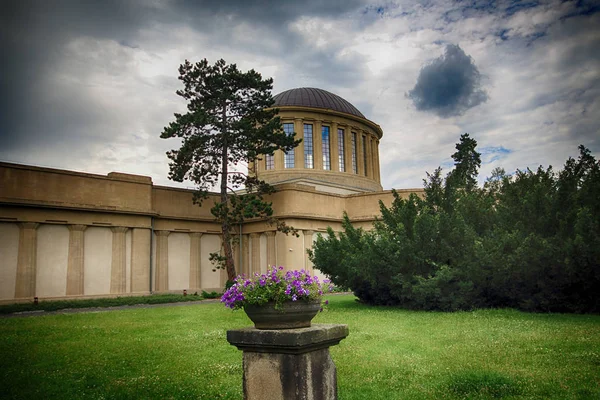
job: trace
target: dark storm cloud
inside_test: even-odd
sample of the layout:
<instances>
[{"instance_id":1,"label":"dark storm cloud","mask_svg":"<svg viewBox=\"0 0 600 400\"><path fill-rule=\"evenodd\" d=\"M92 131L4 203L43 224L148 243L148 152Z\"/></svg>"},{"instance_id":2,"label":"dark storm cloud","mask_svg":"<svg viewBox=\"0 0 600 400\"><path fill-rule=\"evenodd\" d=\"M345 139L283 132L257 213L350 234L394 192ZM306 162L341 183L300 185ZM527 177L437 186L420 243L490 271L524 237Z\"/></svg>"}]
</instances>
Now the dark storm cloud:
<instances>
[{"instance_id":1,"label":"dark storm cloud","mask_svg":"<svg viewBox=\"0 0 600 400\"><path fill-rule=\"evenodd\" d=\"M445 54L421 68L415 87L406 94L411 99L418 110L432 112L442 117L446 117L462 115L467 110L487 101L488 95L480 86L480 74L471 57L465 54L463 50L457 45L447 45Z\"/></svg>"},{"instance_id":2,"label":"dark storm cloud","mask_svg":"<svg viewBox=\"0 0 600 400\"><path fill-rule=\"evenodd\" d=\"M73 40L84 37L99 40L111 40L125 48L152 51L177 47L168 34L171 29L187 27L206 36L214 48L239 48L249 52L282 55L287 50L290 64L304 72L310 79L322 75L334 84L344 84L360 75L360 68L355 59L344 60L335 56L336 48L326 54L320 54L296 32L290 29L290 24L300 16L338 17L360 6L356 1L337 0L324 2L319 0L297 1L177 1L158 3L140 0L67 1L16 0L3 2L0 14L0 70L0 153L9 154L13 150L31 148L43 143L64 140L84 142L89 135L97 135L98 127L111 118L98 110L97 100L89 94L85 84L79 86L79 90L64 88L56 77L57 71L68 61L64 48ZM248 43L241 43L233 37L233 28L241 23L261 28L268 36L277 37L277 44L272 48L264 47L262 37L248 38ZM153 49L145 48L143 31L155 29L158 25L167 32L162 42L152 42ZM86 73L103 66L82 64L77 67L71 65L68 72L85 81ZM198 60L205 55L198 53ZM242 60L226 60L237 63Z\"/></svg>"},{"instance_id":3,"label":"dark storm cloud","mask_svg":"<svg viewBox=\"0 0 600 400\"><path fill-rule=\"evenodd\" d=\"M14 148L38 145L46 141L68 136L71 127L80 128L84 125L92 122L98 117L84 91L73 93L58 93L62 89L49 80L48 72L63 59L64 44L73 38L84 36L121 41L129 41L147 16L143 7L134 8L132 3L116 1L48 1L24 1L4 2L0 20L0 51L3 56L0 66L0 150L7 152Z\"/></svg>"}]
</instances>

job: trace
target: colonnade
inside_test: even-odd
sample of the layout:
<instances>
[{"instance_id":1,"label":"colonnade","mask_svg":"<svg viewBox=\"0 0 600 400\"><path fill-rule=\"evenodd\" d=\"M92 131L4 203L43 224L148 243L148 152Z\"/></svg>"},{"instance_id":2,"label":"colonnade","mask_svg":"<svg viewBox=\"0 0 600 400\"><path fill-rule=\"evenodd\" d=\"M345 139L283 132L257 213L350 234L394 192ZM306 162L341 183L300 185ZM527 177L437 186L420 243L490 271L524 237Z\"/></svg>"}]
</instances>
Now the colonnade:
<instances>
[{"instance_id":1,"label":"colonnade","mask_svg":"<svg viewBox=\"0 0 600 400\"><path fill-rule=\"evenodd\" d=\"M304 124L310 124L313 128L313 157L315 170L323 170L322 127L327 125L330 129L330 159L331 171L340 173L338 129L344 129L344 173L353 173L352 144L352 135L356 133L356 163L357 169L356 174L380 182L379 153L379 139L370 131L349 123L344 123L332 120L321 119L295 118L289 121L282 117L282 123L293 123L296 139L303 138ZM294 150L295 169L304 169L304 140ZM274 171L284 171L284 151L276 151L274 155ZM258 171L265 171L264 159L258 167Z\"/></svg>"},{"instance_id":2,"label":"colonnade","mask_svg":"<svg viewBox=\"0 0 600 400\"><path fill-rule=\"evenodd\" d=\"M221 249L222 235L213 233L154 230L153 242L150 228L115 226L93 227L106 238L100 243L86 243L86 231L90 226L82 224L66 224L59 233L64 239L55 243L58 248L51 250L63 254L63 268L53 263L44 263L44 276L62 276L66 280L49 294L48 290L36 290L36 281L40 278L38 268L38 257L46 257L48 254L38 254L38 228L47 224L32 222L14 223L18 228L18 251L16 259L16 273L14 298L32 298L45 292L47 296L55 297L106 294L116 295L130 293L145 293L150 291L163 292L179 290L183 284L188 291L215 290L223 288L227 279L226 270L213 271L214 266L208 261L207 253ZM313 269L306 250L312 247L314 230L303 230L301 239L289 245L285 235L272 230L239 235L233 247L237 273L242 273L247 276L265 272L268 266L281 265L290 269L306 269L312 273ZM171 250L186 247L180 254L169 254L170 239L174 240ZM105 272L91 276L85 277L87 267L88 272L102 268ZM43 235L46 241L50 238L53 247L55 237L47 232ZM86 249L93 251L87 256L93 260L92 264L86 265ZM169 282L169 276L174 270L177 283ZM206 235L211 237L203 244L201 239ZM6 294L0 293L0 298L6 298ZM88 292L91 285L97 288ZM102 254L100 261L95 254ZM203 283L203 275L209 281ZM187 259L189 242L189 264ZM174 239L173 233L180 234Z\"/></svg>"}]
</instances>

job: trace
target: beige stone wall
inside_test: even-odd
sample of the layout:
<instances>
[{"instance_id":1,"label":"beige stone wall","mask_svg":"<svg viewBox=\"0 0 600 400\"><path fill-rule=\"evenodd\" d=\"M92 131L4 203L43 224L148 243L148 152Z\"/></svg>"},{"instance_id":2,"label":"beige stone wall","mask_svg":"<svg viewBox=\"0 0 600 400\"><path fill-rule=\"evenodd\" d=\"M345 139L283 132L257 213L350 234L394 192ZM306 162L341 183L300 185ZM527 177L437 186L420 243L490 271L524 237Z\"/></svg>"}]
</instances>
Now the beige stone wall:
<instances>
[{"instance_id":1,"label":"beige stone wall","mask_svg":"<svg viewBox=\"0 0 600 400\"><path fill-rule=\"evenodd\" d=\"M153 210L163 218L182 218L199 221L213 221L214 218L210 212L210 209L216 200L216 195L204 200L202 207L193 203L193 191L181 189L156 186L153 189ZM216 224L211 224L211 226L218 230L220 227Z\"/></svg>"},{"instance_id":2,"label":"beige stone wall","mask_svg":"<svg viewBox=\"0 0 600 400\"><path fill-rule=\"evenodd\" d=\"M67 227L63 225L57 225L43 224L37 228L37 253L36 276L36 296L43 297L60 297L66 295L67 272L68 257L69 231Z\"/></svg>"},{"instance_id":3,"label":"beige stone wall","mask_svg":"<svg viewBox=\"0 0 600 400\"><path fill-rule=\"evenodd\" d=\"M266 272L268 266L267 263L267 238L264 234L260 234L260 249L259 266L257 272L261 273L261 274Z\"/></svg>"},{"instance_id":4,"label":"beige stone wall","mask_svg":"<svg viewBox=\"0 0 600 400\"><path fill-rule=\"evenodd\" d=\"M128 229L125 235L126 248L125 271L125 292L130 294L131 290L131 281L132 275L131 271L132 259L132 250L133 252L132 243L132 239L133 235L131 229Z\"/></svg>"},{"instance_id":5,"label":"beige stone wall","mask_svg":"<svg viewBox=\"0 0 600 400\"><path fill-rule=\"evenodd\" d=\"M131 232L131 257L130 264L131 268L130 275L130 293L142 293L150 291L150 255L151 251L150 247L151 235L151 229L146 229L134 228Z\"/></svg>"},{"instance_id":6,"label":"beige stone wall","mask_svg":"<svg viewBox=\"0 0 600 400\"><path fill-rule=\"evenodd\" d=\"M209 259L209 252L221 251L220 226L214 222L209 210L214 199L207 200L202 207L192 203L193 191L153 186L149 178L116 173L104 176L0 163L0 297L0 303L15 299L52 298L118 295L189 290L220 290L227 279L223 271L214 271ZM299 237L277 233L263 221L248 221L243 225L241 250L235 248L237 272L265 272L268 265L281 265L288 269L313 269L306 253L319 232L323 233L328 226L339 232L344 210L357 225L369 229L379 210L379 199L389 206L392 200L391 191L384 191L348 195L318 190L319 185L311 186L309 180L299 184L282 184L271 198L276 216L299 230ZM407 197L412 190L403 190L400 195Z\"/></svg>"},{"instance_id":7,"label":"beige stone wall","mask_svg":"<svg viewBox=\"0 0 600 400\"><path fill-rule=\"evenodd\" d=\"M112 245L113 233L110 228L104 227L96 227L92 226L87 228L85 232L84 259L84 295L93 295L110 294L112 254Z\"/></svg>"},{"instance_id":8,"label":"beige stone wall","mask_svg":"<svg viewBox=\"0 0 600 400\"><path fill-rule=\"evenodd\" d=\"M182 291L185 289L189 289L190 253L190 237L188 233L183 233L173 232L168 236L169 250L169 291Z\"/></svg>"},{"instance_id":9,"label":"beige stone wall","mask_svg":"<svg viewBox=\"0 0 600 400\"><path fill-rule=\"evenodd\" d=\"M213 266L209 259L209 253L219 251L221 244L219 236L215 234L204 234L201 239L201 260L202 266L201 275L201 279L203 286L207 290L221 290L222 286L221 287L220 270L213 271Z\"/></svg>"},{"instance_id":10,"label":"beige stone wall","mask_svg":"<svg viewBox=\"0 0 600 400\"><path fill-rule=\"evenodd\" d=\"M0 163L0 180L2 187L0 194L0 201L7 203L28 204L37 204L49 206L69 207L110 210L117 208L124 211L147 213L152 211L151 200L151 178L125 174L110 174L106 176L78 173L67 171L4 163Z\"/></svg>"},{"instance_id":11,"label":"beige stone wall","mask_svg":"<svg viewBox=\"0 0 600 400\"><path fill-rule=\"evenodd\" d=\"M15 291L17 268L19 241L19 226L15 223L0 222L0 300L13 299L15 295Z\"/></svg>"}]
</instances>

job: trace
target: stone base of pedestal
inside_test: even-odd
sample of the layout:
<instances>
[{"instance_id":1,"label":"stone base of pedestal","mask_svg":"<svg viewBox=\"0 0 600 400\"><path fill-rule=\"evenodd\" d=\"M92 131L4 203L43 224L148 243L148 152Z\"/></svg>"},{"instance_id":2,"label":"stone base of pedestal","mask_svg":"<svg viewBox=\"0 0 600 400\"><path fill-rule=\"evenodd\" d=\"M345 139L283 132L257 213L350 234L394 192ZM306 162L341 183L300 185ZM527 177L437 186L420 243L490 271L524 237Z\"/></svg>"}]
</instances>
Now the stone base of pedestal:
<instances>
[{"instance_id":1,"label":"stone base of pedestal","mask_svg":"<svg viewBox=\"0 0 600 400\"><path fill-rule=\"evenodd\" d=\"M348 325L315 324L308 328L277 330L261 330L250 328L227 331L227 340L243 352L243 370L244 400L330 400L337 399L337 382L336 367L329 353L329 347L337 344L348 335Z\"/></svg>"}]
</instances>

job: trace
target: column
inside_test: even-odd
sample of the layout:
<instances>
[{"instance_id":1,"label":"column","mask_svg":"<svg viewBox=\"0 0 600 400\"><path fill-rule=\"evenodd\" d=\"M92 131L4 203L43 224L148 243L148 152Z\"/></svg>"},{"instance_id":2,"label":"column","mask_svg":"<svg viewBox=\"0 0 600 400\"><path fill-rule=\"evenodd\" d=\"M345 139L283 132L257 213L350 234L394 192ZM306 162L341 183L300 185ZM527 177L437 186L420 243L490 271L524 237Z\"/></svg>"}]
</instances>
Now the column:
<instances>
[{"instance_id":1,"label":"column","mask_svg":"<svg viewBox=\"0 0 600 400\"><path fill-rule=\"evenodd\" d=\"M169 286L168 279L168 236L171 231L155 231L156 237L156 260L155 283L155 291L167 291Z\"/></svg>"},{"instance_id":2,"label":"column","mask_svg":"<svg viewBox=\"0 0 600 400\"><path fill-rule=\"evenodd\" d=\"M282 150L276 150L274 153L274 169L279 171L284 169L284 154ZM267 156L262 156L265 157Z\"/></svg>"},{"instance_id":3,"label":"column","mask_svg":"<svg viewBox=\"0 0 600 400\"><path fill-rule=\"evenodd\" d=\"M196 232L189 233L190 239L190 260L189 283L189 287L190 291L197 291L202 288L201 281L201 241L202 233Z\"/></svg>"},{"instance_id":4,"label":"column","mask_svg":"<svg viewBox=\"0 0 600 400\"><path fill-rule=\"evenodd\" d=\"M269 232L265 232L265 234L267 238L267 263L268 267L270 267L276 265L276 242L275 244L276 231L267 231Z\"/></svg>"},{"instance_id":5,"label":"column","mask_svg":"<svg viewBox=\"0 0 600 400\"><path fill-rule=\"evenodd\" d=\"M322 134L321 130L322 126L322 120L316 120L313 124L313 133L314 155L314 169L319 171L323 170L323 162L322 141Z\"/></svg>"},{"instance_id":6,"label":"column","mask_svg":"<svg viewBox=\"0 0 600 400\"><path fill-rule=\"evenodd\" d=\"M370 151L372 163L372 179L377 180L377 169L378 169L376 156L375 155L376 144L376 140L374 137L370 137L370 145L371 143Z\"/></svg>"},{"instance_id":7,"label":"column","mask_svg":"<svg viewBox=\"0 0 600 400\"><path fill-rule=\"evenodd\" d=\"M372 179L374 178L375 174L374 166L373 147L373 141L371 135L367 133L367 161L369 165L368 172L368 177Z\"/></svg>"},{"instance_id":8,"label":"column","mask_svg":"<svg viewBox=\"0 0 600 400\"><path fill-rule=\"evenodd\" d=\"M20 233L19 236L19 243L17 265L17 272L15 290L15 298L34 297L36 288L36 268L37 246L37 231L38 223L26 222L19 224Z\"/></svg>"},{"instance_id":9,"label":"column","mask_svg":"<svg viewBox=\"0 0 600 400\"><path fill-rule=\"evenodd\" d=\"M345 168L347 173L354 173L352 167L352 130L351 126L347 126L344 133L345 151Z\"/></svg>"},{"instance_id":10,"label":"column","mask_svg":"<svg viewBox=\"0 0 600 400\"><path fill-rule=\"evenodd\" d=\"M249 251L250 248L249 243L250 239L249 235L245 234L242 237L241 249L242 257L242 262L240 267L241 271L246 277L250 276L250 261L249 256L250 258Z\"/></svg>"},{"instance_id":11,"label":"column","mask_svg":"<svg viewBox=\"0 0 600 400\"><path fill-rule=\"evenodd\" d=\"M314 230L303 230L304 240L304 258L305 260L304 265L304 269L312 274L313 272L313 265L308 256L307 250L312 248Z\"/></svg>"},{"instance_id":12,"label":"column","mask_svg":"<svg viewBox=\"0 0 600 400\"><path fill-rule=\"evenodd\" d=\"M126 233L128 229L127 227L112 227L111 229L113 233L112 242L112 252L111 275L110 293L113 294L122 293L126 293Z\"/></svg>"},{"instance_id":13,"label":"column","mask_svg":"<svg viewBox=\"0 0 600 400\"><path fill-rule=\"evenodd\" d=\"M151 269L150 264L152 248L151 247L151 230L146 228L132 228L131 259L130 263L131 267L130 292L134 293L147 292L151 291L150 282L150 273Z\"/></svg>"},{"instance_id":14,"label":"column","mask_svg":"<svg viewBox=\"0 0 600 400\"><path fill-rule=\"evenodd\" d=\"M339 162L338 158L339 156L338 145L339 147L338 140L338 126L337 122L332 122L330 126L330 146L331 166L331 170L335 172L339 172Z\"/></svg>"},{"instance_id":15,"label":"column","mask_svg":"<svg viewBox=\"0 0 600 400\"><path fill-rule=\"evenodd\" d=\"M304 142L302 142L294 149L295 155L294 153L295 161L295 168L304 169ZM300 118L296 118L294 121L294 125L295 139L303 139L303 120Z\"/></svg>"},{"instance_id":16,"label":"column","mask_svg":"<svg viewBox=\"0 0 600 400\"><path fill-rule=\"evenodd\" d=\"M365 170L364 160L363 153L363 134L362 130L357 130L357 139L356 143L357 147L356 151L357 155L357 165L358 175L363 176L365 176L364 172Z\"/></svg>"},{"instance_id":17,"label":"column","mask_svg":"<svg viewBox=\"0 0 600 400\"><path fill-rule=\"evenodd\" d=\"M251 400L333 400L337 399L337 381L336 368L328 348L335 345L348 336L349 330L347 325L335 324L314 324L310 327L297 329L263 330L248 328L227 331L227 341L243 352L243 385L244 399Z\"/></svg>"},{"instance_id":18,"label":"column","mask_svg":"<svg viewBox=\"0 0 600 400\"><path fill-rule=\"evenodd\" d=\"M251 233L250 236L251 245L252 253L250 267L250 274L252 275L256 272L260 272L260 233Z\"/></svg>"},{"instance_id":19,"label":"column","mask_svg":"<svg viewBox=\"0 0 600 400\"><path fill-rule=\"evenodd\" d=\"M376 169L376 173L375 178L377 182L381 183L380 170L379 148L379 140L376 139L374 143L375 148L374 149L374 154Z\"/></svg>"},{"instance_id":20,"label":"column","mask_svg":"<svg viewBox=\"0 0 600 400\"><path fill-rule=\"evenodd\" d=\"M87 227L86 225L69 225L69 238L68 259L67 274L66 295L84 295L84 232Z\"/></svg>"}]
</instances>

